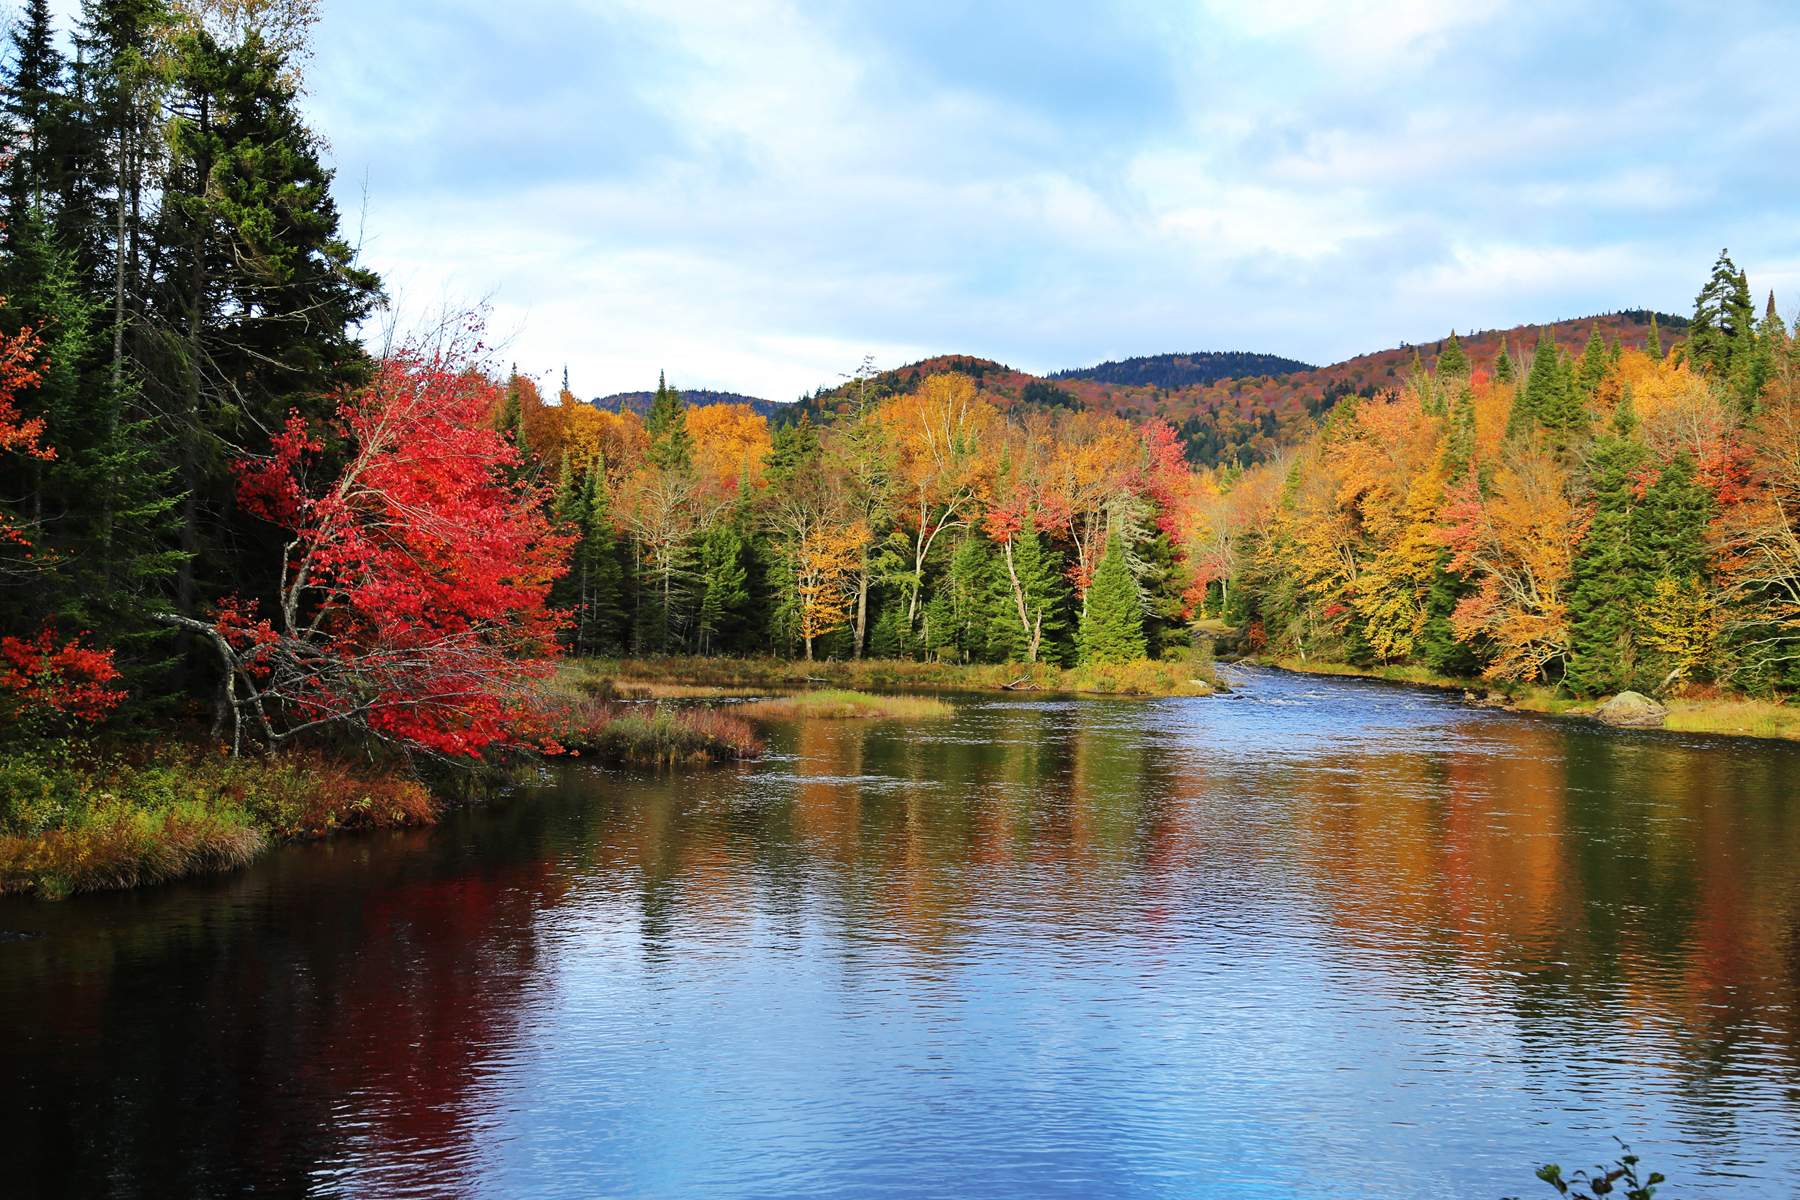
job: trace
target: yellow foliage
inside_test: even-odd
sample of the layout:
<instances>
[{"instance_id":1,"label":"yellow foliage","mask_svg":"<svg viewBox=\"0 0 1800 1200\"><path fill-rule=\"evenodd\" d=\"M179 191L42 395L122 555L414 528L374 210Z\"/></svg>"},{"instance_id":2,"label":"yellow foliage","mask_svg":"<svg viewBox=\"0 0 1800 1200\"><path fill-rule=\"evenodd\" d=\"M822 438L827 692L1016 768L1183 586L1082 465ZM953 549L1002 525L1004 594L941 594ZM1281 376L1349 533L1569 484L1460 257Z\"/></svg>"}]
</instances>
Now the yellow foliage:
<instances>
[{"instance_id":1,"label":"yellow foliage","mask_svg":"<svg viewBox=\"0 0 1800 1200\"><path fill-rule=\"evenodd\" d=\"M687 429L694 442L694 465L702 477L724 483L734 482L747 473L752 484L761 484L765 470L764 459L772 444L767 421L746 404L714 404L687 409Z\"/></svg>"},{"instance_id":2,"label":"yellow foliage","mask_svg":"<svg viewBox=\"0 0 1800 1200\"><path fill-rule=\"evenodd\" d=\"M1684 583L1670 578L1657 579L1651 596L1639 605L1639 639L1645 645L1666 655L1674 664L1670 679L1688 677L1691 671L1711 658L1717 637L1717 606L1708 588L1698 577L1692 577Z\"/></svg>"},{"instance_id":3,"label":"yellow foliage","mask_svg":"<svg viewBox=\"0 0 1800 1200\"><path fill-rule=\"evenodd\" d=\"M868 530L860 521L844 526L816 528L805 533L795 555L795 586L800 605L800 632L807 645L807 656L811 660L812 640L844 625L853 597L845 583L859 563L861 548L868 538Z\"/></svg>"}]
</instances>

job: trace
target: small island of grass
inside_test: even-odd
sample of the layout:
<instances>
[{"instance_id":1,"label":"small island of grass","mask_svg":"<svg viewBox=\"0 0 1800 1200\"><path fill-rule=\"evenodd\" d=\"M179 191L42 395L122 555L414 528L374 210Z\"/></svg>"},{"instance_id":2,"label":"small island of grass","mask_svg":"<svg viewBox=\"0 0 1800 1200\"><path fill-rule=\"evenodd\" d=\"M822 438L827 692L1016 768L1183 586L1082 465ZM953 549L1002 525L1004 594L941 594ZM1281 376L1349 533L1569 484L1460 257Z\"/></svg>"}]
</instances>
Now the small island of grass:
<instances>
[{"instance_id":1,"label":"small island of grass","mask_svg":"<svg viewBox=\"0 0 1800 1200\"><path fill-rule=\"evenodd\" d=\"M833 719L878 718L914 719L942 718L953 715L954 708L938 698L909 695L878 695L843 689L824 689L790 696L758 700L744 706L743 711L748 717L774 719L797 718Z\"/></svg>"}]
</instances>

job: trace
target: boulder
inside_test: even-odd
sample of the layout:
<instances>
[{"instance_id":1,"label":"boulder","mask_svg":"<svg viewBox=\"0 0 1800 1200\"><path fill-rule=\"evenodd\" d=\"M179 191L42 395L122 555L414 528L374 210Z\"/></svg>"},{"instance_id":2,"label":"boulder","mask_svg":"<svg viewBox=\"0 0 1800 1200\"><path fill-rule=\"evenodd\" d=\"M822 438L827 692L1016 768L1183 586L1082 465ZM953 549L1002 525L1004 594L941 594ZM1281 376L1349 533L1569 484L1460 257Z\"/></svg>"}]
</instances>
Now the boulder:
<instances>
[{"instance_id":1,"label":"boulder","mask_svg":"<svg viewBox=\"0 0 1800 1200\"><path fill-rule=\"evenodd\" d=\"M1667 712L1666 708L1650 698L1639 693L1627 691L1616 696L1596 708L1593 715L1599 720L1610 725L1631 728L1662 728Z\"/></svg>"}]
</instances>

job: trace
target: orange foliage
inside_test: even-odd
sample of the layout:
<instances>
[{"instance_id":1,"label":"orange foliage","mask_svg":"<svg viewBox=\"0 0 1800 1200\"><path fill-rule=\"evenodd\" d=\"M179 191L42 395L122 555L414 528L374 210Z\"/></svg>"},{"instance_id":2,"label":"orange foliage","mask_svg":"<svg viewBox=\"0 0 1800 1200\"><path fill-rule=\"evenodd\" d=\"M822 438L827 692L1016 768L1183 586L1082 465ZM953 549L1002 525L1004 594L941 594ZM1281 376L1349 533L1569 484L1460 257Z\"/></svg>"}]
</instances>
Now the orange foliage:
<instances>
[{"instance_id":1,"label":"orange foliage","mask_svg":"<svg viewBox=\"0 0 1800 1200\"><path fill-rule=\"evenodd\" d=\"M687 429L694 442L694 465L703 478L734 486L739 479L747 476L752 485L760 485L766 469L763 460L772 445L767 420L746 404L714 404L687 409Z\"/></svg>"}]
</instances>

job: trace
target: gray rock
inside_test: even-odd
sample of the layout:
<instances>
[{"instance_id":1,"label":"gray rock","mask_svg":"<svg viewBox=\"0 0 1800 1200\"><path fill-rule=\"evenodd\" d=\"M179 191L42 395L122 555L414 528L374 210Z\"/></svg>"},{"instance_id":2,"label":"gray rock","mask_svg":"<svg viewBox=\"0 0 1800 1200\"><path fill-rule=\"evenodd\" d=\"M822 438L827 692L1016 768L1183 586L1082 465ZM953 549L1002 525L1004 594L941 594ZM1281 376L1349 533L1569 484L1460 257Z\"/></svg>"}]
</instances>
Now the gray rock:
<instances>
[{"instance_id":1,"label":"gray rock","mask_svg":"<svg viewBox=\"0 0 1800 1200\"><path fill-rule=\"evenodd\" d=\"M1667 712L1666 708L1650 698L1639 693L1627 691L1616 696L1598 707L1593 714L1597 719L1610 725L1631 728L1662 728Z\"/></svg>"}]
</instances>

